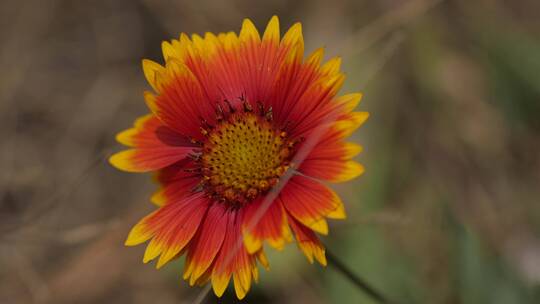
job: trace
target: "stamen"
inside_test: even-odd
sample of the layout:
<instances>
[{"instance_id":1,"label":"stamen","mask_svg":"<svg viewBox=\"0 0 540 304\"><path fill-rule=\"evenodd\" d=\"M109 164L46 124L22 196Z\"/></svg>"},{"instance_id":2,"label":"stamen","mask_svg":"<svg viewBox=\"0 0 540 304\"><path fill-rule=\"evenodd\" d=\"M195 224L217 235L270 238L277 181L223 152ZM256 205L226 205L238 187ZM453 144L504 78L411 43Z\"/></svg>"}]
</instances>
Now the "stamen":
<instances>
[{"instance_id":1,"label":"stamen","mask_svg":"<svg viewBox=\"0 0 540 304\"><path fill-rule=\"evenodd\" d=\"M203 143L198 140L197 139L193 137L189 137L190 142L193 144L200 145L198 146L203 146Z\"/></svg>"},{"instance_id":2,"label":"stamen","mask_svg":"<svg viewBox=\"0 0 540 304\"><path fill-rule=\"evenodd\" d=\"M229 109L229 111L231 114L236 112L236 110L228 100L223 101L228 105Z\"/></svg>"},{"instance_id":3,"label":"stamen","mask_svg":"<svg viewBox=\"0 0 540 304\"><path fill-rule=\"evenodd\" d=\"M246 100L245 94L243 92L242 95L238 97L239 100L243 102Z\"/></svg>"},{"instance_id":4,"label":"stamen","mask_svg":"<svg viewBox=\"0 0 540 304\"><path fill-rule=\"evenodd\" d=\"M250 103L244 100L243 103L244 112L252 112L253 110L253 109Z\"/></svg>"},{"instance_id":5,"label":"stamen","mask_svg":"<svg viewBox=\"0 0 540 304\"><path fill-rule=\"evenodd\" d=\"M209 132L209 131L202 127L200 127L201 134L204 136L208 136Z\"/></svg>"},{"instance_id":6,"label":"stamen","mask_svg":"<svg viewBox=\"0 0 540 304\"><path fill-rule=\"evenodd\" d=\"M199 153L190 153L186 156L196 162L198 162L201 158L201 154Z\"/></svg>"},{"instance_id":7,"label":"stamen","mask_svg":"<svg viewBox=\"0 0 540 304\"><path fill-rule=\"evenodd\" d=\"M291 121L286 121L285 124L281 129L283 131L287 131L287 130L290 126L292 123Z\"/></svg>"},{"instance_id":8,"label":"stamen","mask_svg":"<svg viewBox=\"0 0 540 304\"><path fill-rule=\"evenodd\" d=\"M216 106L216 120L220 122L225 118L225 114L223 110L223 109L219 103Z\"/></svg>"},{"instance_id":9,"label":"stamen","mask_svg":"<svg viewBox=\"0 0 540 304\"><path fill-rule=\"evenodd\" d=\"M265 114L265 117L267 121L272 121L273 119L273 111L271 106Z\"/></svg>"},{"instance_id":10,"label":"stamen","mask_svg":"<svg viewBox=\"0 0 540 304\"><path fill-rule=\"evenodd\" d=\"M262 102L258 101L257 100L258 111L259 109L259 114L264 117L265 113L264 106Z\"/></svg>"},{"instance_id":11,"label":"stamen","mask_svg":"<svg viewBox=\"0 0 540 304\"><path fill-rule=\"evenodd\" d=\"M211 130L214 129L214 126L209 123L206 119L201 119L201 123L203 127L203 128Z\"/></svg>"}]
</instances>

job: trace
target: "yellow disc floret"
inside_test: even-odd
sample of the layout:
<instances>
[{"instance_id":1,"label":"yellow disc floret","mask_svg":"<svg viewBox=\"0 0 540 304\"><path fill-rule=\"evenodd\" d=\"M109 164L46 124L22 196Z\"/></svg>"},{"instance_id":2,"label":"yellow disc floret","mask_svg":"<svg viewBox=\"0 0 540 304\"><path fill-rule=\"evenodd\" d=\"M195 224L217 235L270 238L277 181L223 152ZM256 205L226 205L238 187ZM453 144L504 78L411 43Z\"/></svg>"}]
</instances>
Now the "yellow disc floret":
<instances>
[{"instance_id":1,"label":"yellow disc floret","mask_svg":"<svg viewBox=\"0 0 540 304\"><path fill-rule=\"evenodd\" d=\"M270 121L263 116L257 115L250 111L245 111L240 113L232 113L216 127L209 131L202 129L207 138L204 144L201 159L201 163L203 178L203 183L208 193L217 199L237 203L243 203L251 201L260 194L265 192L278 183L279 179L289 167L289 161L291 154L291 142L287 140L286 133L275 129Z\"/></svg>"}]
</instances>

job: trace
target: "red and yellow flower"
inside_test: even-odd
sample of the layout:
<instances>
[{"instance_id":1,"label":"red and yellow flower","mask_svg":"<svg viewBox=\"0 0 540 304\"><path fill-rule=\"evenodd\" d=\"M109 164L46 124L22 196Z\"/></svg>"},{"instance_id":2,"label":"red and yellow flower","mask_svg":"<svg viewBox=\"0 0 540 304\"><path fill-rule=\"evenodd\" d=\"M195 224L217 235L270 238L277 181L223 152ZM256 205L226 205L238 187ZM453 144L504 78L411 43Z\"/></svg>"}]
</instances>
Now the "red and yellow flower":
<instances>
[{"instance_id":1,"label":"red and yellow flower","mask_svg":"<svg viewBox=\"0 0 540 304\"><path fill-rule=\"evenodd\" d=\"M325 266L325 249L316 234L328 234L327 219L344 219L345 215L343 204L338 195L320 181L339 183L362 175L363 167L351 159L361 151L361 146L344 140L367 119L367 112L353 112L362 97L359 93L336 97L345 77L340 71L340 58L334 58L321 65L324 51L320 48L304 59L304 45L300 23L294 24L281 39L278 18L273 16L261 37L250 20L245 20L239 35L232 32L219 34L191 35L180 34L180 39L162 43L164 66L149 60L143 60L143 72L154 91L143 94L151 113L136 120L133 127L118 134L117 141L131 148L111 156L110 162L119 169L131 172L155 172L155 178L161 187L151 198L158 208L135 225L125 242L129 247L149 241L144 257L144 263L156 259L158 268L176 257L187 255L183 277L192 285L202 285L210 281L216 295L221 297L232 276L237 297L244 298L253 280L258 281L257 263L269 267L262 247L265 241L272 247L280 249L295 238L298 245L311 263L315 260Z\"/></svg>"}]
</instances>

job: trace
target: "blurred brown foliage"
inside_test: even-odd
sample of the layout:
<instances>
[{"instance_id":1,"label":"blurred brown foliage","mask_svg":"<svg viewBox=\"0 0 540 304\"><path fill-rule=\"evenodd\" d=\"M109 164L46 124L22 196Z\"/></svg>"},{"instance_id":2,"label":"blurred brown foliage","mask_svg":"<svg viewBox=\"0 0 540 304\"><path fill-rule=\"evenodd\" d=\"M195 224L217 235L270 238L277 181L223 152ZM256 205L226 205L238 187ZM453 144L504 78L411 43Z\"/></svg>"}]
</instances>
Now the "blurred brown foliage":
<instances>
[{"instance_id":1,"label":"blurred brown foliage","mask_svg":"<svg viewBox=\"0 0 540 304\"><path fill-rule=\"evenodd\" d=\"M273 14L278 14L283 29L301 20L308 51L325 44L328 56L342 55L347 79L345 91L364 91L361 108L372 113L369 121L355 136L366 148L360 159L368 170L359 180L337 187L345 198L349 216L346 221L333 223L332 231L325 241L350 267L391 297L407 303L540 303L540 253L540 1L467 0L301 1L185 1L145 0L129 1L3 0L0 9L0 303L191 303L200 292L181 281L179 264L159 271L141 263L143 248L124 248L123 241L134 222L153 208L147 200L154 187L146 176L128 175L112 169L105 160L118 147L113 136L146 111L141 94L147 87L139 65L142 57L161 61L160 42L187 33L238 31L243 18L250 17L261 29ZM270 257L276 266L255 285L246 301L252 303L372 303L333 270L308 265L297 252L287 252ZM233 294L226 294L224 301L233 301ZM216 302L212 294L205 301Z\"/></svg>"}]
</instances>

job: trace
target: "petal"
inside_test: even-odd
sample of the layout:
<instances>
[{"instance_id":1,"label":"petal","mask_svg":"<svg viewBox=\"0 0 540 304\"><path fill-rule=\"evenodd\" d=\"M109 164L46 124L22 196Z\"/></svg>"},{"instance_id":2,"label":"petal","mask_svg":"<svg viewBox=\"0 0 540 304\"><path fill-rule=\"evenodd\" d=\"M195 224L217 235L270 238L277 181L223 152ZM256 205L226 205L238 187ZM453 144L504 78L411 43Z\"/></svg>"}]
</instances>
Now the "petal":
<instances>
[{"instance_id":1,"label":"petal","mask_svg":"<svg viewBox=\"0 0 540 304\"><path fill-rule=\"evenodd\" d=\"M301 59L296 58L295 52L292 46L285 61L281 66L274 85L274 94L270 103L273 107L275 120L279 124L283 124L290 120L289 116L294 108L298 101L310 86L316 81L317 77L318 66L314 64L314 60L309 61L304 64L301 63Z\"/></svg>"},{"instance_id":2,"label":"petal","mask_svg":"<svg viewBox=\"0 0 540 304\"><path fill-rule=\"evenodd\" d=\"M148 226L148 221L156 215L157 210L150 214L145 217L134 226L131 230L125 242L125 246L133 246L138 245L145 242L151 238L154 234L154 230Z\"/></svg>"},{"instance_id":3,"label":"petal","mask_svg":"<svg viewBox=\"0 0 540 304\"><path fill-rule=\"evenodd\" d=\"M334 57L326 62L321 68L321 75L325 76L330 75L330 76L339 73L341 64L341 58L339 57Z\"/></svg>"},{"instance_id":4,"label":"petal","mask_svg":"<svg viewBox=\"0 0 540 304\"><path fill-rule=\"evenodd\" d=\"M221 272L223 273L216 274L212 274L211 277L212 287L216 296L220 298L223 294L229 283L231 276L231 272Z\"/></svg>"},{"instance_id":5,"label":"petal","mask_svg":"<svg viewBox=\"0 0 540 304\"><path fill-rule=\"evenodd\" d=\"M343 112L348 113L352 112L358 105L360 102L362 98L362 93L353 93L345 95L344 95L337 98L335 102L343 106Z\"/></svg>"},{"instance_id":6,"label":"petal","mask_svg":"<svg viewBox=\"0 0 540 304\"><path fill-rule=\"evenodd\" d=\"M215 55L217 44L216 46L217 39L214 34L208 33L203 38L197 34L193 34L192 37L193 42L191 52L195 52L203 58L209 58Z\"/></svg>"},{"instance_id":7,"label":"petal","mask_svg":"<svg viewBox=\"0 0 540 304\"><path fill-rule=\"evenodd\" d=\"M145 142L146 135L150 135L152 133L148 130L153 130L157 128L161 124L159 120L153 114L148 114L135 120L134 127L121 132L116 135L116 140L121 143L125 145L130 147L141 146L141 142ZM138 140L137 136L142 130L147 131L144 136L142 136L141 140Z\"/></svg>"},{"instance_id":8,"label":"petal","mask_svg":"<svg viewBox=\"0 0 540 304\"><path fill-rule=\"evenodd\" d=\"M235 106L241 106L239 98L242 97L249 102L254 103L258 101L264 103L267 109L271 106L269 102L277 75L287 55L300 63L303 55L303 42L300 24L296 24L290 29L281 42L279 42L279 20L273 16L268 25L262 40L253 23L247 19L244 22L239 36L233 33L226 33L215 35L208 33L203 38L194 34L191 41L186 35L181 35L176 47L175 42L163 44L164 57L166 57L167 65L176 61L185 66L198 82L206 100L202 105L208 104L212 106L223 103L223 100L227 100ZM163 90L170 86L171 75L161 76L163 70L159 70L157 79L161 77L166 79L157 81L159 86ZM185 48L186 51L176 55L171 49ZM201 115L208 120L207 116Z\"/></svg>"},{"instance_id":9,"label":"petal","mask_svg":"<svg viewBox=\"0 0 540 304\"><path fill-rule=\"evenodd\" d=\"M153 114L149 114L137 119L134 124L134 127L121 132L116 137L117 141L129 147L146 148L169 146L187 146L194 147L195 145L187 138L177 133L173 130L166 126Z\"/></svg>"},{"instance_id":10,"label":"petal","mask_svg":"<svg viewBox=\"0 0 540 304\"><path fill-rule=\"evenodd\" d=\"M360 145L350 142L337 141L333 142L329 141L321 141L321 143L314 148L308 155L304 161L314 161L322 159L335 160L348 160L354 157L360 153L364 149Z\"/></svg>"},{"instance_id":11,"label":"petal","mask_svg":"<svg viewBox=\"0 0 540 304\"><path fill-rule=\"evenodd\" d=\"M332 160L336 161L341 160L348 160L359 154L364 149L360 145L350 142L346 142L342 139L347 136L350 131L348 128L342 128L340 124L336 123L332 123L329 128L324 126L315 129L311 132L323 132L324 134L317 139L317 143L313 147L306 146L305 149L309 149L307 155L300 167L301 169L307 161L308 163L320 160ZM304 148L305 142L300 145L299 150Z\"/></svg>"},{"instance_id":12,"label":"petal","mask_svg":"<svg viewBox=\"0 0 540 304\"><path fill-rule=\"evenodd\" d=\"M306 160L300 165L299 171L307 176L335 183L339 183L349 181L363 174L365 170L361 164L351 160L345 161L346 160L312 159Z\"/></svg>"},{"instance_id":13,"label":"petal","mask_svg":"<svg viewBox=\"0 0 540 304\"><path fill-rule=\"evenodd\" d=\"M311 55L306 58L305 63L307 65L313 66L318 68L324 56L324 48L317 48Z\"/></svg>"},{"instance_id":14,"label":"petal","mask_svg":"<svg viewBox=\"0 0 540 304\"><path fill-rule=\"evenodd\" d=\"M141 220L131 231L127 239L125 245L130 246L137 245L151 238L152 239L146 249L143 261L146 263L155 258L160 256L157 266L158 268L162 266L181 252L194 235L208 207L208 200L201 194L196 194L182 201L166 205Z\"/></svg>"},{"instance_id":15,"label":"petal","mask_svg":"<svg viewBox=\"0 0 540 304\"><path fill-rule=\"evenodd\" d=\"M344 81L344 75L338 71L334 73L323 72L320 66L324 53L323 49L317 49L302 63L295 59L291 60L287 59L281 68L280 73L276 81L275 90L276 94L272 98L271 102L275 115L275 119L278 125L287 125L291 136L296 137L303 137L314 128L335 116L344 113L344 106L338 103L332 101L341 87Z\"/></svg>"},{"instance_id":16,"label":"petal","mask_svg":"<svg viewBox=\"0 0 540 304\"><path fill-rule=\"evenodd\" d=\"M143 95L144 95L145 102L147 106L151 111L153 113L155 113L159 110L158 109L156 105L156 95L149 91L144 91Z\"/></svg>"},{"instance_id":17,"label":"petal","mask_svg":"<svg viewBox=\"0 0 540 304\"><path fill-rule=\"evenodd\" d=\"M215 203L209 208L208 213L204 220L197 234L190 245L184 271L184 278L185 280L189 279L190 285L194 285L207 270L213 261L222 245L225 236L227 231L227 216L225 216L226 209L224 204Z\"/></svg>"},{"instance_id":18,"label":"petal","mask_svg":"<svg viewBox=\"0 0 540 304\"><path fill-rule=\"evenodd\" d=\"M327 234L328 228L325 217L341 218L345 217L344 209L341 200L337 194L326 186L307 177L296 175L290 179L283 189L280 195L281 200L285 208L293 217L306 226L322 234Z\"/></svg>"},{"instance_id":19,"label":"petal","mask_svg":"<svg viewBox=\"0 0 540 304\"><path fill-rule=\"evenodd\" d=\"M242 241L241 229L242 213L232 210L227 213L228 221L227 233L223 242L222 247L214 263L212 274L212 283L215 294L220 297L226 288L232 275L237 298L242 299L249 290L251 285L252 274L252 270L256 265L256 257L253 255L249 255Z\"/></svg>"},{"instance_id":20,"label":"petal","mask_svg":"<svg viewBox=\"0 0 540 304\"><path fill-rule=\"evenodd\" d=\"M299 247L307 258L310 263L314 263L314 257L321 265L326 266L327 264L325 253L325 249L320 241L313 231L296 220L293 217L289 216L290 225L294 233Z\"/></svg>"},{"instance_id":21,"label":"petal","mask_svg":"<svg viewBox=\"0 0 540 304\"><path fill-rule=\"evenodd\" d=\"M185 158L175 163L161 169L157 171L154 177L155 181L163 185L169 184L185 178L197 177L198 175L191 171L196 169L196 165L194 164L193 160L189 158Z\"/></svg>"},{"instance_id":22,"label":"petal","mask_svg":"<svg viewBox=\"0 0 540 304\"><path fill-rule=\"evenodd\" d=\"M369 116L368 112L353 112L351 113L343 114L339 116L337 120L328 124L320 126L319 130L324 133L318 140L318 142L314 150L318 148L323 147L331 143L338 142L347 137L366 121Z\"/></svg>"},{"instance_id":23,"label":"petal","mask_svg":"<svg viewBox=\"0 0 540 304\"><path fill-rule=\"evenodd\" d=\"M168 203L182 200L192 194L196 187L200 182L200 178L197 176L189 176L177 179L166 184L159 190L151 196L151 201L158 206L162 206Z\"/></svg>"},{"instance_id":24,"label":"petal","mask_svg":"<svg viewBox=\"0 0 540 304\"><path fill-rule=\"evenodd\" d=\"M369 112L354 112L347 114L343 115L333 124L333 128L337 130L342 133L341 137L344 138L349 136L367 120L369 116Z\"/></svg>"},{"instance_id":25,"label":"petal","mask_svg":"<svg viewBox=\"0 0 540 304\"><path fill-rule=\"evenodd\" d=\"M115 154L110 159L111 164L120 169L131 172L143 172L150 171L162 168L178 161L186 157L193 149L195 145L186 138L182 136L163 124L154 114L148 114L136 120L133 128L121 132L116 136L119 142L131 147L136 148Z\"/></svg>"},{"instance_id":26,"label":"petal","mask_svg":"<svg viewBox=\"0 0 540 304\"><path fill-rule=\"evenodd\" d=\"M175 40L171 41L173 42L163 41L161 45L163 56L165 60L166 61L171 58L178 59L176 60L181 60L182 57L179 51L179 48L175 47L175 42L179 43Z\"/></svg>"},{"instance_id":27,"label":"petal","mask_svg":"<svg viewBox=\"0 0 540 304\"><path fill-rule=\"evenodd\" d=\"M279 43L280 35L280 30L279 21L278 17L274 15L269 22L263 35L263 39L261 39L265 42L272 43L277 45Z\"/></svg>"},{"instance_id":28,"label":"petal","mask_svg":"<svg viewBox=\"0 0 540 304\"><path fill-rule=\"evenodd\" d=\"M260 37L258 32L256 28L252 22L248 19L244 19L240 33L239 37L241 42L248 42L260 43Z\"/></svg>"},{"instance_id":29,"label":"petal","mask_svg":"<svg viewBox=\"0 0 540 304\"><path fill-rule=\"evenodd\" d=\"M344 182L357 177L363 173L364 169L362 165L350 160L352 158L362 151L362 147L353 143L344 142L343 139L347 137L363 123L370 116L365 112L354 112L341 115L339 120L331 123L329 127L321 126L320 128L324 134L317 139L317 143L310 150L308 154L297 170L308 176L319 179L335 182ZM315 134L319 128L314 128L310 134ZM302 149L301 145L298 149Z\"/></svg>"},{"instance_id":30,"label":"petal","mask_svg":"<svg viewBox=\"0 0 540 304\"><path fill-rule=\"evenodd\" d=\"M211 267L207 269L208 270L196 280L195 284L198 286L203 286L209 282L210 281L212 272Z\"/></svg>"},{"instance_id":31,"label":"petal","mask_svg":"<svg viewBox=\"0 0 540 304\"><path fill-rule=\"evenodd\" d=\"M319 79L308 88L297 102L291 111L288 118L295 123L290 124L294 131L290 135L297 137L302 136L316 127L323 124L333 117L338 110L335 104L331 102L343 84L345 78L343 74L338 74L333 76L325 77Z\"/></svg>"},{"instance_id":32,"label":"petal","mask_svg":"<svg viewBox=\"0 0 540 304\"><path fill-rule=\"evenodd\" d=\"M148 106L160 120L166 125L180 134L186 137L193 137L201 139L200 128L202 118L214 124L214 113L213 102L209 101L205 95L198 80L186 65L176 60L169 60L167 63L167 82L162 88L159 95L152 99L147 97Z\"/></svg>"},{"instance_id":33,"label":"petal","mask_svg":"<svg viewBox=\"0 0 540 304\"><path fill-rule=\"evenodd\" d=\"M239 39L232 35L221 36L222 44L218 46L215 58L210 59L208 66L212 66L211 77L214 82L208 81L212 86L218 87L213 91L218 91L222 94L222 98L228 100L234 105L240 103L239 98L242 97L254 106L256 101L266 103L272 93L272 87L289 46L280 48L279 41L279 24L277 18L272 18L265 32L262 43L258 33L249 19L244 22ZM201 75L202 78L207 78L211 75Z\"/></svg>"},{"instance_id":34,"label":"petal","mask_svg":"<svg viewBox=\"0 0 540 304\"><path fill-rule=\"evenodd\" d=\"M236 249L237 236L234 234L237 232L235 223L237 214L234 212L227 212L224 217L227 219L227 231L218 255L213 266L211 278L213 290L217 297L221 297L227 286L234 270L234 266L235 256L240 249Z\"/></svg>"},{"instance_id":35,"label":"petal","mask_svg":"<svg viewBox=\"0 0 540 304\"><path fill-rule=\"evenodd\" d=\"M250 255L261 249L263 240L266 240L274 248L281 250L287 242L291 240L291 236L289 231L284 209L280 201L276 200L268 202L264 197L250 203L245 209L242 227L242 231L244 236L244 243Z\"/></svg>"},{"instance_id":36,"label":"petal","mask_svg":"<svg viewBox=\"0 0 540 304\"><path fill-rule=\"evenodd\" d=\"M263 250L260 250L254 255L258 258L257 259L266 270L269 270L269 264L268 259L265 254Z\"/></svg>"},{"instance_id":37,"label":"petal","mask_svg":"<svg viewBox=\"0 0 540 304\"><path fill-rule=\"evenodd\" d=\"M132 149L119 152L113 155L109 158L109 162L116 168L129 172L145 172L157 170L165 167L181 160L185 158L193 151L193 147L182 147L164 146L162 147L150 148Z\"/></svg>"},{"instance_id":38,"label":"petal","mask_svg":"<svg viewBox=\"0 0 540 304\"><path fill-rule=\"evenodd\" d=\"M144 74L148 82L156 92L159 92L160 88L160 84L158 82L158 76L163 73L165 72L165 68L159 64L151 60L145 59L143 59L142 64Z\"/></svg>"},{"instance_id":39,"label":"petal","mask_svg":"<svg viewBox=\"0 0 540 304\"><path fill-rule=\"evenodd\" d=\"M291 47L295 51L291 54L296 62L301 62L304 52L304 42L302 32L302 27L301 23L295 23L286 33L283 38L281 42L282 47Z\"/></svg>"}]
</instances>

